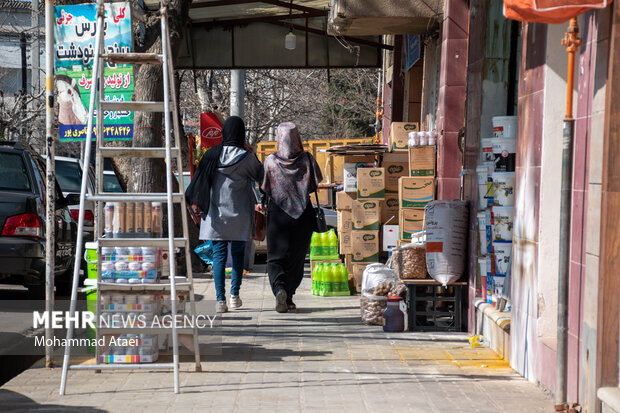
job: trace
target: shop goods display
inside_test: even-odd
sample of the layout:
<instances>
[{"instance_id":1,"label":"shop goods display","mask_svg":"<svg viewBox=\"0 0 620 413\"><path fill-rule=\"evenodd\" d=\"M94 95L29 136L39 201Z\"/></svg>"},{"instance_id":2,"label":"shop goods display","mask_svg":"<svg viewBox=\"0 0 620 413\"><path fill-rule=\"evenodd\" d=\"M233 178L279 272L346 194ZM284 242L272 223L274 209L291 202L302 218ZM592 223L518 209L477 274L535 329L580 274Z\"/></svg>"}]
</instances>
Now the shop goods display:
<instances>
[{"instance_id":1,"label":"shop goods display","mask_svg":"<svg viewBox=\"0 0 620 413\"><path fill-rule=\"evenodd\" d=\"M403 302L403 298L398 296L393 296L389 295L387 302L387 307L384 312L383 315L384 320L383 331L388 332L403 332L405 328L405 314L401 311L400 307Z\"/></svg>"},{"instance_id":2,"label":"shop goods display","mask_svg":"<svg viewBox=\"0 0 620 413\"><path fill-rule=\"evenodd\" d=\"M359 168L357 171L357 200L368 199L385 199L385 168L374 168Z\"/></svg>"},{"instance_id":3,"label":"shop goods display","mask_svg":"<svg viewBox=\"0 0 620 413\"><path fill-rule=\"evenodd\" d=\"M397 277L401 279L423 279L427 277L426 258L426 247L425 243L411 243L392 249L392 259Z\"/></svg>"},{"instance_id":4,"label":"shop goods display","mask_svg":"<svg viewBox=\"0 0 620 413\"><path fill-rule=\"evenodd\" d=\"M493 141L493 154L495 166L495 171L500 172L514 172L516 164L516 138L495 138Z\"/></svg>"},{"instance_id":5,"label":"shop goods display","mask_svg":"<svg viewBox=\"0 0 620 413\"><path fill-rule=\"evenodd\" d=\"M399 212L399 234L401 240L410 240L415 233L424 230L424 221L425 217L423 208L401 208Z\"/></svg>"},{"instance_id":6,"label":"shop goods display","mask_svg":"<svg viewBox=\"0 0 620 413\"><path fill-rule=\"evenodd\" d=\"M352 222L351 230L379 230L381 216L380 209L380 200L363 199L365 200L357 200L353 201L351 214L350 215Z\"/></svg>"},{"instance_id":7,"label":"shop goods display","mask_svg":"<svg viewBox=\"0 0 620 413\"><path fill-rule=\"evenodd\" d=\"M492 204L496 206L513 206L515 199L515 172L493 172L491 175L491 181L493 188L493 193Z\"/></svg>"},{"instance_id":8,"label":"shop goods display","mask_svg":"<svg viewBox=\"0 0 620 413\"><path fill-rule=\"evenodd\" d=\"M390 128L388 140L388 147L390 151L405 151L408 149L409 137L409 132L419 131L419 124L412 122L392 122Z\"/></svg>"},{"instance_id":9,"label":"shop goods display","mask_svg":"<svg viewBox=\"0 0 620 413\"><path fill-rule=\"evenodd\" d=\"M311 237L310 254L310 260L328 260L339 259L338 248L338 238L333 228L328 231L321 233L313 232Z\"/></svg>"},{"instance_id":10,"label":"shop goods display","mask_svg":"<svg viewBox=\"0 0 620 413\"><path fill-rule=\"evenodd\" d=\"M373 325L384 325L383 313L387 306L387 298L396 283L395 271L382 264L374 263L376 264L370 264L364 269L362 283L362 295L360 301L360 305L362 321L366 324Z\"/></svg>"},{"instance_id":11,"label":"shop goods display","mask_svg":"<svg viewBox=\"0 0 620 413\"><path fill-rule=\"evenodd\" d=\"M408 133L408 147L425 146L432 146L436 145L437 137L437 130L431 131L413 131Z\"/></svg>"},{"instance_id":12,"label":"shop goods display","mask_svg":"<svg viewBox=\"0 0 620 413\"><path fill-rule=\"evenodd\" d=\"M492 118L493 132L494 136L498 138L510 138L515 139L517 132L517 124L518 116L496 116Z\"/></svg>"},{"instance_id":13,"label":"shop goods display","mask_svg":"<svg viewBox=\"0 0 620 413\"><path fill-rule=\"evenodd\" d=\"M428 176L433 177L435 176L436 160L436 149L434 145L432 146L413 146L408 149L409 176L414 177L421 177Z\"/></svg>"},{"instance_id":14,"label":"shop goods display","mask_svg":"<svg viewBox=\"0 0 620 413\"><path fill-rule=\"evenodd\" d=\"M386 194L385 199L380 201L380 211L381 217L380 222L383 224L391 224L395 225L399 224L399 204L398 193Z\"/></svg>"},{"instance_id":15,"label":"shop goods display","mask_svg":"<svg viewBox=\"0 0 620 413\"><path fill-rule=\"evenodd\" d=\"M362 262L370 263L373 262L378 262L379 258L379 250L380 246L379 239L379 231L370 231L354 230L351 232L352 238L352 261L357 263Z\"/></svg>"},{"instance_id":16,"label":"shop goods display","mask_svg":"<svg viewBox=\"0 0 620 413\"><path fill-rule=\"evenodd\" d=\"M500 207L494 206L490 208L490 212L492 229L492 242L512 242L513 236L513 223L514 207Z\"/></svg>"},{"instance_id":17,"label":"shop goods display","mask_svg":"<svg viewBox=\"0 0 620 413\"><path fill-rule=\"evenodd\" d=\"M162 235L162 226L163 214L161 202L106 202L104 209L104 237L109 238L160 238Z\"/></svg>"},{"instance_id":18,"label":"shop goods display","mask_svg":"<svg viewBox=\"0 0 620 413\"><path fill-rule=\"evenodd\" d=\"M485 138L481 140L482 164L489 164L494 165L495 159L493 152L493 144L496 138ZM494 166L489 170L494 171Z\"/></svg>"},{"instance_id":19,"label":"shop goods display","mask_svg":"<svg viewBox=\"0 0 620 413\"><path fill-rule=\"evenodd\" d=\"M426 221L426 257L428 273L433 278L444 286L459 279L463 274L465 267L465 258L467 242L469 210L468 201L445 201L433 201L428 204L425 211Z\"/></svg>"},{"instance_id":20,"label":"shop goods display","mask_svg":"<svg viewBox=\"0 0 620 413\"><path fill-rule=\"evenodd\" d=\"M433 201L435 194L435 181L433 177L401 177L399 180L399 208L424 208L428 202Z\"/></svg>"},{"instance_id":21,"label":"shop goods display","mask_svg":"<svg viewBox=\"0 0 620 413\"><path fill-rule=\"evenodd\" d=\"M128 334L119 336L117 342L124 343L128 344L109 347L100 357L100 363L150 363L158 360L158 335L134 334Z\"/></svg>"},{"instance_id":22,"label":"shop goods display","mask_svg":"<svg viewBox=\"0 0 620 413\"><path fill-rule=\"evenodd\" d=\"M487 245L486 224L486 217L487 215L485 211L481 211L477 213L478 235L479 247L478 245L479 251L479 255L484 255L487 253L488 243Z\"/></svg>"},{"instance_id":23,"label":"shop goods display","mask_svg":"<svg viewBox=\"0 0 620 413\"><path fill-rule=\"evenodd\" d=\"M389 294L391 296L398 296L404 299L406 298L407 292L407 287L404 283L400 283L393 287Z\"/></svg>"},{"instance_id":24,"label":"shop goods display","mask_svg":"<svg viewBox=\"0 0 620 413\"><path fill-rule=\"evenodd\" d=\"M390 251L397 246L399 239L399 225L382 225L382 232L383 235L382 240L382 251Z\"/></svg>"},{"instance_id":25,"label":"shop goods display","mask_svg":"<svg viewBox=\"0 0 620 413\"><path fill-rule=\"evenodd\" d=\"M489 168L493 166L487 163L482 165L478 165L476 169L478 180L478 209L484 209L494 204L494 190L492 177L489 173Z\"/></svg>"},{"instance_id":26,"label":"shop goods display","mask_svg":"<svg viewBox=\"0 0 620 413\"><path fill-rule=\"evenodd\" d=\"M385 187L386 197L390 194L397 194L398 190L398 179L402 176L408 176L409 172L409 165L408 154L403 152L396 152L392 153L387 153L383 155L383 159L381 165L385 171Z\"/></svg>"},{"instance_id":27,"label":"shop goods display","mask_svg":"<svg viewBox=\"0 0 620 413\"><path fill-rule=\"evenodd\" d=\"M312 270L312 278L311 291L313 295L322 296L346 296L350 295L348 283L349 274L346 265L342 263L329 263L317 262Z\"/></svg>"},{"instance_id":28,"label":"shop goods display","mask_svg":"<svg viewBox=\"0 0 620 413\"><path fill-rule=\"evenodd\" d=\"M366 160L362 158L366 157L360 157L361 159L355 159L358 157L349 157L352 158L346 157L343 167L344 192L350 193L357 194L357 179L358 169L363 168L370 168L374 167L374 161Z\"/></svg>"}]
</instances>

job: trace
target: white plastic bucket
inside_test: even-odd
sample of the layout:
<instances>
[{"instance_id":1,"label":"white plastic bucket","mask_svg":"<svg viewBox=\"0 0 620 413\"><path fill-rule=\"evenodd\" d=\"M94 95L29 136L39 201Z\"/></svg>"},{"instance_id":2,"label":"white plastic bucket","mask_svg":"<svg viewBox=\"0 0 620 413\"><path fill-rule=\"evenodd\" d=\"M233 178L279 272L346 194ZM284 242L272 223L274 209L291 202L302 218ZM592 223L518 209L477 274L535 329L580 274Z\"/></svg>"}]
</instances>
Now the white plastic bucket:
<instances>
[{"instance_id":1,"label":"white plastic bucket","mask_svg":"<svg viewBox=\"0 0 620 413\"><path fill-rule=\"evenodd\" d=\"M514 207L494 207L491 208L491 215L493 230L492 239L493 243L500 242L512 242L513 238L513 223Z\"/></svg>"},{"instance_id":2,"label":"white plastic bucket","mask_svg":"<svg viewBox=\"0 0 620 413\"><path fill-rule=\"evenodd\" d=\"M497 206L514 206L515 186L515 172L494 172L491 174L493 189L493 203Z\"/></svg>"},{"instance_id":3,"label":"white plastic bucket","mask_svg":"<svg viewBox=\"0 0 620 413\"><path fill-rule=\"evenodd\" d=\"M479 244L480 254L483 255L487 253L486 229L486 211L477 212L478 232Z\"/></svg>"},{"instance_id":4,"label":"white plastic bucket","mask_svg":"<svg viewBox=\"0 0 620 413\"><path fill-rule=\"evenodd\" d=\"M498 172L514 172L516 164L516 139L512 138L495 138L493 142L492 148L495 165L494 170Z\"/></svg>"},{"instance_id":5,"label":"white plastic bucket","mask_svg":"<svg viewBox=\"0 0 620 413\"><path fill-rule=\"evenodd\" d=\"M493 130L494 136L500 138L516 138L517 130L517 116L497 116L492 118Z\"/></svg>"},{"instance_id":6,"label":"white plastic bucket","mask_svg":"<svg viewBox=\"0 0 620 413\"><path fill-rule=\"evenodd\" d=\"M506 275L510 267L511 263L512 243L493 242L494 257L495 265L495 272L494 276L501 275Z\"/></svg>"},{"instance_id":7,"label":"white plastic bucket","mask_svg":"<svg viewBox=\"0 0 620 413\"><path fill-rule=\"evenodd\" d=\"M487 200L489 181L489 171L487 165L478 165L476 169L478 180L478 210L484 209L488 207L488 200Z\"/></svg>"},{"instance_id":8,"label":"white plastic bucket","mask_svg":"<svg viewBox=\"0 0 620 413\"><path fill-rule=\"evenodd\" d=\"M482 162L494 162L495 158L493 152L493 144L496 139L494 138L486 138L481 140L481 141Z\"/></svg>"},{"instance_id":9,"label":"white plastic bucket","mask_svg":"<svg viewBox=\"0 0 620 413\"><path fill-rule=\"evenodd\" d=\"M492 221L493 223L491 211L492 210L488 209L484 211L485 215L485 250L488 254L492 253L493 228ZM481 252L484 253L486 252Z\"/></svg>"},{"instance_id":10,"label":"white plastic bucket","mask_svg":"<svg viewBox=\"0 0 620 413\"><path fill-rule=\"evenodd\" d=\"M504 290L506 279L507 278L505 274L496 274L493 278L493 287L492 302L496 302L505 295Z\"/></svg>"}]
</instances>

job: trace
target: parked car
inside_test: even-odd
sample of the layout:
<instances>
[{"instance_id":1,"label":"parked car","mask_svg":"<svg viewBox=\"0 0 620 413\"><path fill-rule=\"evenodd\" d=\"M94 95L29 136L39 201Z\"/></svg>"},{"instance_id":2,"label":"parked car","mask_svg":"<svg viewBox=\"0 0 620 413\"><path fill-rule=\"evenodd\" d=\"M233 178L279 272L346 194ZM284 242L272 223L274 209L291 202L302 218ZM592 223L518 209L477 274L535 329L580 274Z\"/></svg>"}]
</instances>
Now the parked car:
<instances>
[{"instance_id":1,"label":"parked car","mask_svg":"<svg viewBox=\"0 0 620 413\"><path fill-rule=\"evenodd\" d=\"M77 223L79 215L79 196L81 189L82 173L83 169L82 164L79 159L70 157L55 156L55 171L56 177L64 196L71 194L78 194L78 204L69 205L69 209L72 217ZM95 203L89 200L85 200L84 217L84 241L92 241L94 233ZM87 188L88 194L93 194L95 190L95 173L94 168L90 165L87 183Z\"/></svg>"},{"instance_id":2,"label":"parked car","mask_svg":"<svg viewBox=\"0 0 620 413\"><path fill-rule=\"evenodd\" d=\"M22 285L27 287L33 298L41 299L45 297L45 218L46 214L45 160L17 142L0 141L0 283ZM64 295L70 291L76 245L77 227L68 208L69 203L80 202L75 195L64 196L60 187L56 181L54 221L56 227L55 246L56 250L55 267L55 281L58 293Z\"/></svg>"}]
</instances>

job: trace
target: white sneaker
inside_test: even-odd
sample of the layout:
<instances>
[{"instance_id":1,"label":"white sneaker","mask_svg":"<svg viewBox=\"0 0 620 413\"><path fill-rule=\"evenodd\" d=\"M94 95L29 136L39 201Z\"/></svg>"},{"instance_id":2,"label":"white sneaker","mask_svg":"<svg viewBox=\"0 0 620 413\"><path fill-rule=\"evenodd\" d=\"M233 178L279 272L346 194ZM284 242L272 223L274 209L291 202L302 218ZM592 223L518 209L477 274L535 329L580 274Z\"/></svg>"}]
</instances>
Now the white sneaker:
<instances>
[{"instance_id":1,"label":"white sneaker","mask_svg":"<svg viewBox=\"0 0 620 413\"><path fill-rule=\"evenodd\" d=\"M223 313L228 312L228 307L226 303L226 301L217 301L216 308L216 312L219 313Z\"/></svg>"},{"instance_id":2,"label":"white sneaker","mask_svg":"<svg viewBox=\"0 0 620 413\"><path fill-rule=\"evenodd\" d=\"M242 301L239 296L231 296L231 308L233 309L237 309L241 307L242 305Z\"/></svg>"}]
</instances>

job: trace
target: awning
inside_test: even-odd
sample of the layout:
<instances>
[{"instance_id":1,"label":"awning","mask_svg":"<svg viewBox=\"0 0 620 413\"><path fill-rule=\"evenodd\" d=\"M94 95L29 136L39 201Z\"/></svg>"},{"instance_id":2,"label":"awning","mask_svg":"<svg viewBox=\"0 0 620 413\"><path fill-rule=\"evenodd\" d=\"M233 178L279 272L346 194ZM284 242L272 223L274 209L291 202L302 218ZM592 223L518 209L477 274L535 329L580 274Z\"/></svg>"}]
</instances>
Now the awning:
<instances>
[{"instance_id":1,"label":"awning","mask_svg":"<svg viewBox=\"0 0 620 413\"><path fill-rule=\"evenodd\" d=\"M380 36L364 37L340 36L336 38L327 34L327 25L329 0L193 0L189 14L190 23L183 38L177 61L177 68L214 69L271 68L326 68L379 67L381 63L381 50L392 46L382 45ZM290 31L297 37L295 50L284 49L285 37ZM155 4L154 0L146 0L147 5Z\"/></svg>"},{"instance_id":2,"label":"awning","mask_svg":"<svg viewBox=\"0 0 620 413\"><path fill-rule=\"evenodd\" d=\"M534 22L550 24L556 24L565 22L574 17L582 13L591 9L601 9L607 7L613 0L504 0L504 16L507 18L527 22Z\"/></svg>"}]
</instances>

